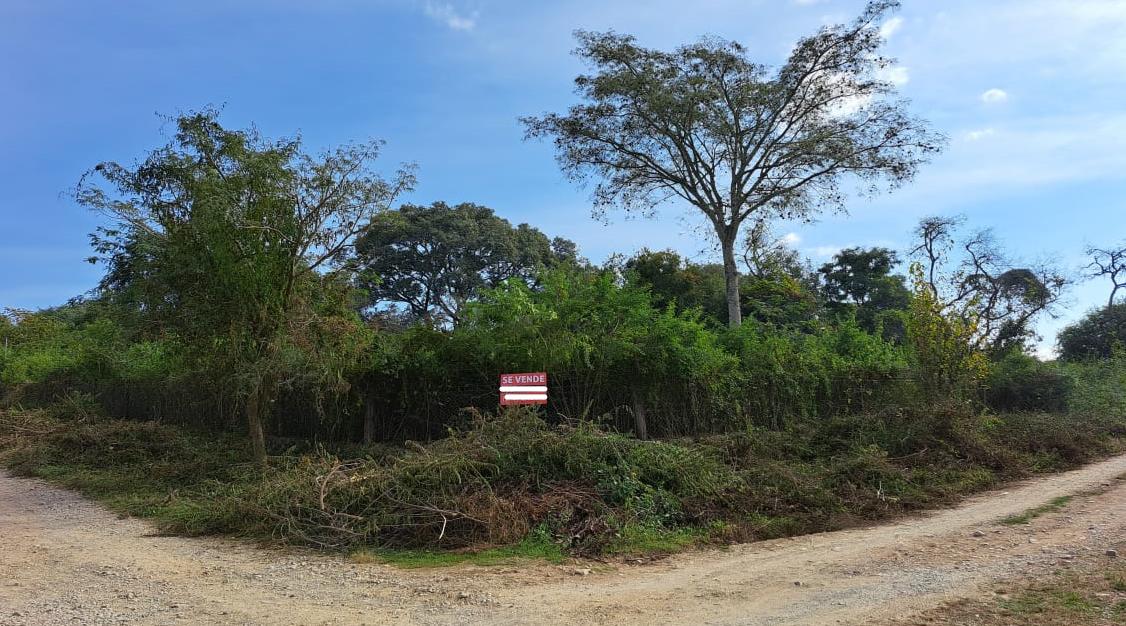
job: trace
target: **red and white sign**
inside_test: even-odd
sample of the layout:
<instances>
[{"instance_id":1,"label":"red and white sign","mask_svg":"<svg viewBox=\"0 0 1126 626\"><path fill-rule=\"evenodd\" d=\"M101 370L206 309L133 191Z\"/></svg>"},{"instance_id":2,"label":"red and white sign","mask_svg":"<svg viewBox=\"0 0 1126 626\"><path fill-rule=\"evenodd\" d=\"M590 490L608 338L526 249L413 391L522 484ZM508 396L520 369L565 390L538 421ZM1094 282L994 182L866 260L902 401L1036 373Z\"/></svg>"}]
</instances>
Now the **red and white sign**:
<instances>
[{"instance_id":1,"label":"red and white sign","mask_svg":"<svg viewBox=\"0 0 1126 626\"><path fill-rule=\"evenodd\" d=\"M535 404L542 405L547 403L547 375L544 371L534 373L524 373L504 374L500 375L500 404L504 406L511 405L520 405Z\"/></svg>"}]
</instances>

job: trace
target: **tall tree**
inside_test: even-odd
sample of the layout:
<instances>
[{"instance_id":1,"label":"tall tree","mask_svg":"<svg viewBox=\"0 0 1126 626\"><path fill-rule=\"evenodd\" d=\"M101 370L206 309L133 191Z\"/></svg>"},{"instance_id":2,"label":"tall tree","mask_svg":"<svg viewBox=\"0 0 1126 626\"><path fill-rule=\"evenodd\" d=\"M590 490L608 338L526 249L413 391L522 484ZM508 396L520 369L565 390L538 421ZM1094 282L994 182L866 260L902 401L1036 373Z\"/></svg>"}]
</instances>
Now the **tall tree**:
<instances>
[{"instance_id":1,"label":"tall tree","mask_svg":"<svg viewBox=\"0 0 1126 626\"><path fill-rule=\"evenodd\" d=\"M895 252L886 248L877 247L869 249L853 248L845 249L836 254L832 262L824 264L819 270L822 280L822 291L828 308L839 313L848 310L853 310L860 325L870 331L874 331L887 311L905 311L910 303L910 292L906 285L905 277L891 273L899 259Z\"/></svg>"},{"instance_id":2,"label":"tall tree","mask_svg":"<svg viewBox=\"0 0 1126 626\"><path fill-rule=\"evenodd\" d=\"M960 238L956 233L964 220L960 217L931 217L922 219L916 230L917 244L910 252L920 261L921 279L942 313L956 315L965 323L973 323L975 347L1000 351L1035 336L1031 323L1042 314L1052 314L1070 281L1065 274L1048 262L1029 267L1020 267L1010 259L990 230L981 230Z\"/></svg>"},{"instance_id":3,"label":"tall tree","mask_svg":"<svg viewBox=\"0 0 1126 626\"><path fill-rule=\"evenodd\" d=\"M1100 248L1091 246L1086 249L1086 253L1093 259L1087 267L1089 277L1096 278L1105 276L1111 281L1112 287L1107 303L1108 308L1112 306L1118 291L1126 287L1126 243L1114 248Z\"/></svg>"},{"instance_id":4,"label":"tall tree","mask_svg":"<svg viewBox=\"0 0 1126 626\"><path fill-rule=\"evenodd\" d=\"M315 157L302 151L299 140L266 141L255 132L223 129L214 110L180 116L173 140L134 167L102 162L84 177L77 188L77 201L108 216L114 224L94 234L94 246L109 267L102 285L122 301L170 329L194 346L200 369L228 382L243 408L256 461L266 462L265 429L271 406L287 376L322 375L340 381L340 365L363 344L355 338L363 328L346 307L346 278L331 271L350 249L362 227L414 183L409 168L388 181L370 169L380 144L374 143L342 147Z\"/></svg>"},{"instance_id":5,"label":"tall tree","mask_svg":"<svg viewBox=\"0 0 1126 626\"><path fill-rule=\"evenodd\" d=\"M751 60L742 44L710 38L667 52L640 47L633 37L612 33L578 32L577 54L595 70L576 79L576 92L585 102L573 106L565 113L523 118L528 138L553 137L561 167L574 180L598 179L593 195L597 208L615 206L651 214L658 204L675 197L700 211L714 229L723 258L729 324L736 327L741 322L739 278L735 249L743 223L778 218L806 218L824 208L844 209L844 181L858 180L866 192L907 182L929 155L939 149L943 138L906 112L905 101L895 99L895 85L881 76L892 61L879 55L882 38L876 24L899 5L895 0L873 0L853 24L828 26L798 42L785 65L773 71Z\"/></svg>"},{"instance_id":6,"label":"tall tree","mask_svg":"<svg viewBox=\"0 0 1126 626\"><path fill-rule=\"evenodd\" d=\"M525 223L514 227L487 207L469 203L452 206L437 201L429 206L407 205L378 215L365 227L356 247L356 257L362 285L370 294L370 304L391 303L406 306L414 319L458 323L464 304L475 297L481 289L493 287L512 277L532 282L538 269L576 261L576 244L561 238L552 239Z\"/></svg>"}]
</instances>

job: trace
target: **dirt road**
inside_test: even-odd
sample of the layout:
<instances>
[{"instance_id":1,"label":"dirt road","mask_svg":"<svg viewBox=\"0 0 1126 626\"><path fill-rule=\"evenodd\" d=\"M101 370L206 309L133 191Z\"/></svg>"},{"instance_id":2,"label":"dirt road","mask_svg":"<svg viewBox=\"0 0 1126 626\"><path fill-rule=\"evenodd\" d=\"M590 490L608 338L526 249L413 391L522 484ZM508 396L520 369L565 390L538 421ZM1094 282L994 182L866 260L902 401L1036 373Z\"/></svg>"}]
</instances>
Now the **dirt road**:
<instances>
[{"instance_id":1,"label":"dirt road","mask_svg":"<svg viewBox=\"0 0 1126 626\"><path fill-rule=\"evenodd\" d=\"M121 519L73 494L41 483L0 474L0 624L493 624L597 623L634 624L866 624L903 617L951 598L977 594L1010 577L1067 566L1077 556L1098 554L1126 533L1126 455L1068 473L1047 477L973 498L957 508L890 525L765 542L679 556L649 565L580 566L460 567L422 571L353 563L334 557L260 549L234 541L156 536L142 520ZM998 524L1001 517L1024 512L1061 495L1078 495L1067 506L1021 527Z\"/></svg>"}]
</instances>

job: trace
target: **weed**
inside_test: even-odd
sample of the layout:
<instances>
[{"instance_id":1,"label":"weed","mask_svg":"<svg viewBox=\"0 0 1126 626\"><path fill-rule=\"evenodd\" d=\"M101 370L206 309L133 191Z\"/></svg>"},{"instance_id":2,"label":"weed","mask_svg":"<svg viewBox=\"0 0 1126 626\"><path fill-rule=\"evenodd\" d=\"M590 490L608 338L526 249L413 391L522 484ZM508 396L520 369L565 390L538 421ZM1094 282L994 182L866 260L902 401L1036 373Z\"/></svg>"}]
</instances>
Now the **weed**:
<instances>
[{"instance_id":1,"label":"weed","mask_svg":"<svg viewBox=\"0 0 1126 626\"><path fill-rule=\"evenodd\" d=\"M266 470L246 463L246 445L240 437L206 434L166 424L108 419L84 410L87 403L77 397L52 411L0 411L0 463L23 475L41 477L99 499L117 512L150 518L166 533L225 534L348 552L358 559L412 565L503 562L530 558L555 561L569 554L671 552L703 542L729 542L789 536L863 523L942 503L1008 478L1037 471L1046 460L1063 467L1119 445L1089 422L1073 430L1103 446L1076 456L1063 417L1003 416L986 421L956 414L853 417L834 421L830 428L795 427L783 433L751 430L697 440L645 441L599 430L591 424L551 426L529 411L508 411L496 416L477 415L467 429L430 444L378 450L282 445ZM1051 423L1058 446L1024 440L1037 437L1036 423ZM1066 503L1059 499L1007 522L1022 523Z\"/></svg>"},{"instance_id":2,"label":"weed","mask_svg":"<svg viewBox=\"0 0 1126 626\"><path fill-rule=\"evenodd\" d=\"M405 568L420 568L445 567L463 564L482 566L507 565L532 561L541 561L551 563L562 563L565 559L565 554L559 545L551 540L550 536L542 529L531 534L519 543L511 545L480 550L449 551L388 549L378 550L363 548L350 553L350 559L357 563L376 563L389 564Z\"/></svg>"},{"instance_id":3,"label":"weed","mask_svg":"<svg viewBox=\"0 0 1126 626\"><path fill-rule=\"evenodd\" d=\"M1028 524L1034 519L1048 513L1057 511L1063 508L1067 503L1071 501L1072 496L1063 496L1053 499L1048 503L1028 510L1020 514L1012 515L1005 517L1000 522L1007 525L1015 525Z\"/></svg>"}]
</instances>

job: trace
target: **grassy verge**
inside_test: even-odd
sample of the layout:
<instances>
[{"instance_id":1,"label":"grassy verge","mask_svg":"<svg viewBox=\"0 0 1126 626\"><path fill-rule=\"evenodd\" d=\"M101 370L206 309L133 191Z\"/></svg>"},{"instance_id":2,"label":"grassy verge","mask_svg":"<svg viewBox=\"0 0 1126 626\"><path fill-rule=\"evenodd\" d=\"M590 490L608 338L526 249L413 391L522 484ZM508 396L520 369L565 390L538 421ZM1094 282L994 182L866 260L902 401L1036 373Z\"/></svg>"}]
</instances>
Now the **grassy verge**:
<instances>
[{"instance_id":1,"label":"grassy verge","mask_svg":"<svg viewBox=\"0 0 1126 626\"><path fill-rule=\"evenodd\" d=\"M103 418L73 403L41 410L0 412L0 463L20 475L44 478L97 499L120 513L149 518L167 533L222 534L321 548L410 567L463 563L496 564L531 558L557 562L570 555L661 554L695 545L780 537L871 523L921 508L937 506L1012 478L1064 469L1122 448L1123 423L1074 416L1027 414L981 417L954 410L852 417L802 425L783 432L752 431L692 440L645 442L586 426L553 428L526 410L479 418L471 429L424 446L332 449L277 443L269 469L247 464L248 452L241 438L200 433L167 425ZM1047 510L1027 512L1028 519Z\"/></svg>"},{"instance_id":2,"label":"grassy verge","mask_svg":"<svg viewBox=\"0 0 1126 626\"><path fill-rule=\"evenodd\" d=\"M1020 514L1008 516L1000 520L1002 524L1011 525L1020 525L1027 524L1036 518L1048 513L1060 510L1072 499L1072 496L1062 496L1054 499L1048 503L1028 510Z\"/></svg>"},{"instance_id":3,"label":"grassy verge","mask_svg":"<svg viewBox=\"0 0 1126 626\"><path fill-rule=\"evenodd\" d=\"M483 566L507 565L531 561L537 561L551 563L563 563L567 556L558 544L542 529L533 533L517 544L476 550L446 551L437 550L379 549L362 548L354 551L348 556L356 563L384 563L406 568L419 568L442 567L464 564Z\"/></svg>"}]
</instances>

